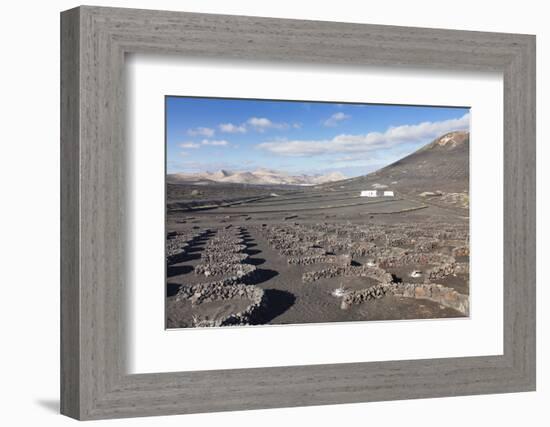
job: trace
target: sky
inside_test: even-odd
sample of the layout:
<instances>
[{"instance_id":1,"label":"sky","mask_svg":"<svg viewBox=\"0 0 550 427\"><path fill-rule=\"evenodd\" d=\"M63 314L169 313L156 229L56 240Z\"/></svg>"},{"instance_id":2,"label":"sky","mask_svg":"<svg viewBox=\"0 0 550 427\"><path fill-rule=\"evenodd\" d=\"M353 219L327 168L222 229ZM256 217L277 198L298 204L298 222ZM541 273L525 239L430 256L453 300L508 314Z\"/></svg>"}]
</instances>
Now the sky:
<instances>
[{"instance_id":1,"label":"sky","mask_svg":"<svg viewBox=\"0 0 550 427\"><path fill-rule=\"evenodd\" d=\"M292 175L305 174L309 175L340 172L349 177L364 175L387 165L409 154L443 134L453 130L469 130L469 108L457 107L438 107L312 102L183 97L166 96L166 133L167 173L177 173L214 172L221 169L233 171L253 171L261 168L286 172Z\"/></svg>"}]
</instances>

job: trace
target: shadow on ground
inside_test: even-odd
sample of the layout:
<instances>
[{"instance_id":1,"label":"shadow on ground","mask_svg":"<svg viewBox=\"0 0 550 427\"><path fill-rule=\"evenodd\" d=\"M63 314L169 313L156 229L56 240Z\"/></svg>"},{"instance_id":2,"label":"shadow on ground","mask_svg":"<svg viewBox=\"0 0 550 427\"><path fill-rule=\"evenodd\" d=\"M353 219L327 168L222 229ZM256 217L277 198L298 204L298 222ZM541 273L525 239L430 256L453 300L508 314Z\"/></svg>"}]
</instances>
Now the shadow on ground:
<instances>
[{"instance_id":1,"label":"shadow on ground","mask_svg":"<svg viewBox=\"0 0 550 427\"><path fill-rule=\"evenodd\" d=\"M166 296L169 297L175 296L179 290L181 286L180 284L171 283L167 283Z\"/></svg>"},{"instance_id":2,"label":"shadow on ground","mask_svg":"<svg viewBox=\"0 0 550 427\"><path fill-rule=\"evenodd\" d=\"M39 399L35 401L37 405L51 412L53 412L57 414L60 413L60 403L58 399Z\"/></svg>"},{"instance_id":3,"label":"shadow on ground","mask_svg":"<svg viewBox=\"0 0 550 427\"><path fill-rule=\"evenodd\" d=\"M168 266L167 269L167 278L171 277L189 273L193 271L193 267L188 265L184 265L182 266Z\"/></svg>"},{"instance_id":4,"label":"shadow on ground","mask_svg":"<svg viewBox=\"0 0 550 427\"><path fill-rule=\"evenodd\" d=\"M294 303L296 299L294 294L286 291L274 289L266 289L265 292L266 306L262 309L258 323L263 324L268 323L278 316L282 314L290 308Z\"/></svg>"},{"instance_id":5,"label":"shadow on ground","mask_svg":"<svg viewBox=\"0 0 550 427\"><path fill-rule=\"evenodd\" d=\"M250 284L256 284L256 285L267 281L280 274L277 271L269 269L257 269Z\"/></svg>"}]
</instances>

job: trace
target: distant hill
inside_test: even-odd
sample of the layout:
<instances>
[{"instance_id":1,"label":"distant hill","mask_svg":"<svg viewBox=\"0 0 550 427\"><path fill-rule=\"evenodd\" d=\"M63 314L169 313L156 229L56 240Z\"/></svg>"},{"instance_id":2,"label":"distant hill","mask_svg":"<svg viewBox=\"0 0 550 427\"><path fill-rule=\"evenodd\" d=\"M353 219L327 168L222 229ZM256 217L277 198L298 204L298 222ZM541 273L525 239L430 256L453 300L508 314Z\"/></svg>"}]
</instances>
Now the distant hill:
<instances>
[{"instance_id":1,"label":"distant hill","mask_svg":"<svg viewBox=\"0 0 550 427\"><path fill-rule=\"evenodd\" d=\"M441 201L445 204L462 207L468 207L469 183L469 132L459 131L447 133L409 155L395 162L372 173L336 183L324 184L321 188L340 190L390 189L404 194L421 197L427 200Z\"/></svg>"},{"instance_id":2,"label":"distant hill","mask_svg":"<svg viewBox=\"0 0 550 427\"><path fill-rule=\"evenodd\" d=\"M167 182L172 184L185 183L201 183L205 184L212 183L228 183L258 185L296 185L309 186L344 180L346 176L339 172L335 172L323 175L290 175L284 172L266 169L259 169L253 172L247 171L232 171L222 170L215 172L169 174L167 177Z\"/></svg>"}]
</instances>

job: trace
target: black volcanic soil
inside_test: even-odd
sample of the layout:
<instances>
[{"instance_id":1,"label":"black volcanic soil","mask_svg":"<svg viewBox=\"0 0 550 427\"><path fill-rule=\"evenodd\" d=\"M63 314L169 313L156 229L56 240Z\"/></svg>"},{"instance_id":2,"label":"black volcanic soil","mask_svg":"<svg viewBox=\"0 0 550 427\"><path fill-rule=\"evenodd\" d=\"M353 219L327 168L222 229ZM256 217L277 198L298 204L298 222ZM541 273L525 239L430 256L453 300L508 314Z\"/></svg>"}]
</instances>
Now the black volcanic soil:
<instances>
[{"instance_id":1,"label":"black volcanic soil","mask_svg":"<svg viewBox=\"0 0 550 427\"><path fill-rule=\"evenodd\" d=\"M217 280L224 277L205 277L194 272L209 241L218 234L241 227L248 258L243 262L256 266L257 272L251 285L264 289L265 303L251 324L285 324L375 320L419 319L465 317L463 313L430 300L389 295L341 309L341 299L331 294L338 288L349 291L366 289L378 283L373 279L362 277L335 277L304 283L302 276L306 272L328 268L327 264L289 265L287 256L283 255L268 242L266 230L280 230L317 233L320 226L337 230L345 236L361 230L374 232L376 245L381 248L417 254L415 247L422 239L436 240L435 248L422 253L450 258L454 249L468 246L469 211L467 204L446 200L445 196L423 197L421 192L435 192L468 194L468 166L469 136L463 133L452 133L449 138L435 141L424 148L376 173L362 177L314 187L287 188L233 184L169 184L167 188L166 233L202 234L187 245L183 256L167 267L166 327L192 327L197 317L221 318L244 308L250 302L246 300L225 300L194 306L187 300L176 301L176 294L181 287ZM436 265L405 264L386 268L396 282L423 284L428 270ZM469 295L469 274L461 272L430 281L454 290L463 295ZM360 198L361 190L372 189L373 184L387 185L387 189L395 192L395 197ZM367 265L372 256L353 256L353 266ZM468 266L468 256L456 256L455 262ZM399 236L408 237L408 243L399 243ZM388 238L397 238L396 243L388 243ZM415 271L421 271L420 277L412 277ZM410 239L418 233L420 241ZM345 249L333 255L347 254ZM330 232L331 238L341 241Z\"/></svg>"},{"instance_id":2,"label":"black volcanic soil","mask_svg":"<svg viewBox=\"0 0 550 427\"><path fill-rule=\"evenodd\" d=\"M419 302L408 298L402 298L398 300L390 296L361 305L354 306L347 310L340 309L340 300L330 294L337 288L343 284L345 288L354 289L361 289L377 283L371 279L363 278L344 278L326 279L311 283L302 283L302 275L305 270L312 270L324 267L324 265L316 265L305 268L301 266L289 266L285 258L272 249L261 236L251 233L253 237L254 249L259 251L253 258L265 260L260 268L280 273L259 285L269 292L277 293L277 297L286 302L290 306L269 322L275 324L284 324L372 320L405 319L421 318L426 315L430 317L456 317L461 315L454 310L444 308L430 301ZM393 306L395 310L388 310ZM292 305L289 304L293 300Z\"/></svg>"},{"instance_id":3,"label":"black volcanic soil","mask_svg":"<svg viewBox=\"0 0 550 427\"><path fill-rule=\"evenodd\" d=\"M310 210L294 211L294 206L308 205L298 199L287 205L284 201L267 203L251 203L249 207L239 206L181 213L168 213L167 231L181 231L195 228L199 230L241 226L245 228L246 244L249 257L245 262L252 264L260 271L260 277L255 284L265 290L268 305L260 323L275 324L316 323L367 320L388 320L463 317L462 313L427 300L389 296L342 310L340 306L341 299L330 294L337 288L342 286L346 289L361 289L377 284L371 279L354 277L325 279L310 283L302 283L303 272L328 267L322 264L305 266L287 264L287 258L271 248L261 231L263 225L317 224L325 222L340 224L370 224L382 227L405 223L413 225L439 221L448 224L465 225L467 221L460 211L450 214L447 210L432 206L414 211L400 211L417 207L414 203L398 199L350 207L320 208L317 201ZM201 262L200 256L208 239L202 239L191 245L183 261L167 267L167 327L187 327L191 325L194 311L189 303L175 302L175 295L180 286L204 282L205 278L194 274L192 269ZM386 269L400 280L412 283L422 283L423 279L410 278L410 273L418 269L426 270L427 266L410 265ZM468 277L447 277L440 283L468 295ZM243 307L231 301L213 309L223 313ZM367 257L356 257L353 262L360 266L367 261ZM343 200L343 205L349 204L350 200ZM292 220L284 220L288 216L293 216ZM212 306L204 309L212 311ZM182 222L186 217L192 219ZM448 253L449 247L442 251Z\"/></svg>"}]
</instances>

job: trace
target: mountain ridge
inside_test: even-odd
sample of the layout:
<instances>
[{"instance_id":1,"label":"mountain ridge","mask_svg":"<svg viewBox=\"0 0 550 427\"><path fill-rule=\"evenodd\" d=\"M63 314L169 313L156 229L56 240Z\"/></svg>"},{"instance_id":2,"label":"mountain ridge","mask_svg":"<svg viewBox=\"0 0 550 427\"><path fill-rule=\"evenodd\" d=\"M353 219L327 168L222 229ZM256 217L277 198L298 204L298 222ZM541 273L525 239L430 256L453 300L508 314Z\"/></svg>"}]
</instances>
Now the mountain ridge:
<instances>
[{"instance_id":1,"label":"mountain ridge","mask_svg":"<svg viewBox=\"0 0 550 427\"><path fill-rule=\"evenodd\" d=\"M404 193L415 194L438 191L469 194L469 131L452 131L444 134L410 154L392 163L373 172L356 177L348 178L338 171L322 175L291 175L287 173L267 168L260 168L254 171L237 171L221 170L213 172L168 174L166 182L175 184L182 183L227 183L257 185L281 185L314 186L321 188L359 190L388 188Z\"/></svg>"},{"instance_id":2,"label":"mountain ridge","mask_svg":"<svg viewBox=\"0 0 550 427\"><path fill-rule=\"evenodd\" d=\"M328 183L321 186L325 188L342 188L358 190L385 188L397 190L403 193L418 194L427 191L436 191L468 193L469 187L469 140L470 135L468 131L452 131L444 134L410 154L392 163L373 172L336 183Z\"/></svg>"},{"instance_id":3,"label":"mountain ridge","mask_svg":"<svg viewBox=\"0 0 550 427\"><path fill-rule=\"evenodd\" d=\"M332 172L327 174L305 175L307 174L291 175L283 172L265 168L260 168L254 171L236 171L220 170L215 172L185 173L167 174L167 182L175 184L182 183L227 183L257 185L291 185L310 186L323 184L347 179L347 177L339 172Z\"/></svg>"}]
</instances>

